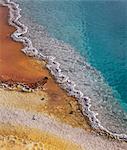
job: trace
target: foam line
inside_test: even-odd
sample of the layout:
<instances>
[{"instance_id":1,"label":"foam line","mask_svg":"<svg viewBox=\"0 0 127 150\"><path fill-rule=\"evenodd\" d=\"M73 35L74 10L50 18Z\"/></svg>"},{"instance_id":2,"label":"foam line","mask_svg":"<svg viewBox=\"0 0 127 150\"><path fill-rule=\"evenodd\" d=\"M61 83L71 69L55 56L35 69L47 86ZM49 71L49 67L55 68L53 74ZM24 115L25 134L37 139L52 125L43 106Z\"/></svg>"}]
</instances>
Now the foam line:
<instances>
[{"instance_id":1,"label":"foam line","mask_svg":"<svg viewBox=\"0 0 127 150\"><path fill-rule=\"evenodd\" d=\"M119 134L113 133L109 131L101 125L100 121L96 118L97 114L90 110L91 105L90 102L90 98L86 97L81 91L77 90L76 91L76 87L75 83L70 80L69 77L66 76L61 73L60 64L56 61L55 57L51 56L45 56L40 53L39 54L39 50L35 49L32 44L31 40L26 37L22 36L27 32L28 28L25 25L20 22L19 20L21 17L20 13L21 9L19 8L19 4L14 3L12 0L4 0L2 4L3 5L8 7L10 11L10 13L9 24L13 26L17 29L11 36L15 41L19 41L23 43L25 47L22 50L26 55L35 57L36 58L42 60L46 60L47 62L47 67L51 72L51 74L53 74L57 81L61 86L63 88L69 93L69 95L76 97L78 101L81 105L83 114L88 117L91 125L94 129L101 134L105 134L114 138L121 140L127 141L127 135L123 134Z\"/></svg>"}]
</instances>

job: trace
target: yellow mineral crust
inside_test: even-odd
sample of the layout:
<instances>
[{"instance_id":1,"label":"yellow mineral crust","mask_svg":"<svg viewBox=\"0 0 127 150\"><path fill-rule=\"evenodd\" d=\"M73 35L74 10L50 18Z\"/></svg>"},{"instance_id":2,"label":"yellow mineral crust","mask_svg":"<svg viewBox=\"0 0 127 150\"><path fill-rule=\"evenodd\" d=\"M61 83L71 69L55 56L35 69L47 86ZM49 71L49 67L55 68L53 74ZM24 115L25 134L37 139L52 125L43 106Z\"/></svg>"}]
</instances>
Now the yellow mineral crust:
<instances>
[{"instance_id":1,"label":"yellow mineral crust","mask_svg":"<svg viewBox=\"0 0 127 150\"><path fill-rule=\"evenodd\" d=\"M29 111L37 113L39 112L43 114L44 113L48 114L49 116L53 116L58 120L71 125L74 127L79 127L83 128L87 130L91 130L87 122L82 114L81 115L80 107L77 102L77 101L66 99L67 100L63 103L61 103L57 106L50 105L49 100L50 98L48 94L44 91L37 91L29 93L25 92L12 91L10 90L0 89L0 107L5 106L5 107L18 108L22 109L26 111Z\"/></svg>"},{"instance_id":2,"label":"yellow mineral crust","mask_svg":"<svg viewBox=\"0 0 127 150\"><path fill-rule=\"evenodd\" d=\"M0 124L0 135L1 133L0 140L0 150L81 150L81 147L78 145L69 141L63 139L62 136L57 137L57 136L50 134L49 133L40 131L35 129L29 128L22 126L12 126L8 124Z\"/></svg>"}]
</instances>

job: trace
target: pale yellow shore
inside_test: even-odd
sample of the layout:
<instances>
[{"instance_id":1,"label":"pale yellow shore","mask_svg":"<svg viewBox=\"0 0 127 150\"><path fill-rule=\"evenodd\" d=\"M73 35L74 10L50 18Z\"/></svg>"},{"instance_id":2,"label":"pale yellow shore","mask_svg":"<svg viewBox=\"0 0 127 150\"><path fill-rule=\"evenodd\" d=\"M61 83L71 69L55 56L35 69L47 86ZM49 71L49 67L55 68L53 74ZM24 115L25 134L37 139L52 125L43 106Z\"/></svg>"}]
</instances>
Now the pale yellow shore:
<instances>
[{"instance_id":1,"label":"pale yellow shore","mask_svg":"<svg viewBox=\"0 0 127 150\"><path fill-rule=\"evenodd\" d=\"M48 95L45 91L38 91L31 93L14 91L2 89L0 89L0 104L1 108L3 106L11 108L17 108L22 109L26 111L30 111L33 112L38 113L38 112L43 114L44 113L48 114L50 116L54 116L58 121L62 121L63 123L67 123L73 126L74 127L80 127L85 129L86 130L90 131L91 129L84 117L81 114L77 101L71 100L73 101L67 101L67 99L65 103L59 103L56 107L56 103L55 106L51 105L49 102L50 97Z\"/></svg>"},{"instance_id":2,"label":"pale yellow shore","mask_svg":"<svg viewBox=\"0 0 127 150\"><path fill-rule=\"evenodd\" d=\"M25 93L13 91L9 91L2 89L0 89L0 134L1 136L0 141L0 145L2 150L30 150L41 150L42 148L48 150L80 150L78 149L87 150L103 150L101 149L108 150L126 150L127 146L126 142L120 142L113 140L109 139L105 137L98 136L90 131L89 126L83 121L84 119L79 118L75 115L76 111L73 115L69 113L64 109L60 109L60 114L58 113L60 108L56 108L56 113L52 113L48 108L48 95L43 91L38 91L34 93ZM45 100L39 100L42 96ZM63 105L63 108L69 108L65 105ZM9 140L13 138L12 137L16 140ZM38 146L41 148L34 148ZM37 145L35 147L33 145Z\"/></svg>"},{"instance_id":3,"label":"pale yellow shore","mask_svg":"<svg viewBox=\"0 0 127 150\"><path fill-rule=\"evenodd\" d=\"M0 141L0 149L7 150L24 149L22 150L29 149L33 150L36 149L41 149L41 147L39 148L35 148L37 147L33 145L40 145L40 142L44 150L72 150L77 150L81 149L79 145L67 140L68 139L62 138L62 131L59 135L59 136L54 133L51 134L53 126L52 121L49 125L49 132L42 129L41 131L39 127L38 126L42 124L38 122L37 121L34 127L35 128L31 128L31 125L27 124L28 125L24 124L26 120L22 120L22 122L19 122L20 118L21 118L27 115L21 115L20 117L16 116L13 119L13 114L11 114L11 110L12 110L20 114L20 110L24 112L25 111L31 114L35 114L31 116L31 119L34 123L34 119L36 119L36 115L38 115L38 113L43 115L46 114L51 117L55 119L55 112L51 114L49 110L48 112L48 95L43 91L39 91L32 93L28 93L13 91L9 91L4 89L0 89L0 109L1 107L0 114L1 112L0 118L0 135L2 135L2 137ZM74 126L81 126L79 125L84 123L82 118L81 123L76 121L76 118L79 119L75 116L71 117L68 112L72 109L70 106L67 106L68 111L64 113L64 107L62 108L56 108L56 113L58 109L58 113L60 111L61 113L57 115L57 119L55 120L60 120L63 122L68 122L68 123L73 125ZM8 115L12 119L8 120ZM23 140L26 144L21 143ZM10 137L14 137L15 141ZM7 114L7 110L9 109L8 113ZM2 112L3 107L4 111ZM63 113L63 116L60 114ZM40 99L44 98L44 100ZM44 120L45 122L46 124L46 120ZM4 120L1 119L2 117ZM4 117L1 116L4 115ZM42 123L43 125L43 120ZM18 139L20 138L21 140Z\"/></svg>"},{"instance_id":4,"label":"pale yellow shore","mask_svg":"<svg viewBox=\"0 0 127 150\"><path fill-rule=\"evenodd\" d=\"M51 134L47 132L43 132L36 129L28 128L27 128L23 126L12 126L5 124L1 124L0 127L0 135L1 133L0 142L0 150L81 150L81 148L79 145L67 140L63 139L62 138L55 135Z\"/></svg>"}]
</instances>

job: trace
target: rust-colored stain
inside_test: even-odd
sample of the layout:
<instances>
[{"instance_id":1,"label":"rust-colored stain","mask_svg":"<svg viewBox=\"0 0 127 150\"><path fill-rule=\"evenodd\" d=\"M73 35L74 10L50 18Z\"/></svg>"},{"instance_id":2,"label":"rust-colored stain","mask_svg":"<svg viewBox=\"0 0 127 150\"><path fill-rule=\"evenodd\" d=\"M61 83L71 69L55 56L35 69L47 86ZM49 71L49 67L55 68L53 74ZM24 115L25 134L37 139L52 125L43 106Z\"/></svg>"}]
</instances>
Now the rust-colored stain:
<instances>
[{"instance_id":1,"label":"rust-colored stain","mask_svg":"<svg viewBox=\"0 0 127 150\"><path fill-rule=\"evenodd\" d=\"M31 57L26 56L21 50L23 47L23 43L15 41L10 37L12 33L16 30L15 27L11 26L8 24L9 10L7 7L1 6L0 7L0 80L5 81L13 82L18 81L16 82L31 83L36 82L41 78L42 80L42 77L46 77L48 78L48 82L45 86L45 89L49 95L51 95L53 102L58 104L63 98L64 100L68 97L67 96L63 90L58 85L50 74L48 70L42 63Z\"/></svg>"},{"instance_id":2,"label":"rust-colored stain","mask_svg":"<svg viewBox=\"0 0 127 150\"><path fill-rule=\"evenodd\" d=\"M42 72L41 71L41 64L40 66L36 60L36 62L32 59L21 52L21 50L24 46L23 47L23 43L14 41L10 36L16 29L8 24L8 19L9 9L6 7L0 6L0 80L5 81L11 80L12 81L24 82L28 83L35 82L43 78L44 77Z\"/></svg>"}]
</instances>

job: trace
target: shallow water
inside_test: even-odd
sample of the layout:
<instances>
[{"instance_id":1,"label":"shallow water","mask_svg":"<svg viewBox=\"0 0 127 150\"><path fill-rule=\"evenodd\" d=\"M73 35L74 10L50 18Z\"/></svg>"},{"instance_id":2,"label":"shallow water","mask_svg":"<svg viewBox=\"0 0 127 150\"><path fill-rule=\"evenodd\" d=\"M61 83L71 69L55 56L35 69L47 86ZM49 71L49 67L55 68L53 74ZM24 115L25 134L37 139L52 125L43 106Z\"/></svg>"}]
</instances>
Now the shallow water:
<instances>
[{"instance_id":1,"label":"shallow water","mask_svg":"<svg viewBox=\"0 0 127 150\"><path fill-rule=\"evenodd\" d=\"M69 59L72 59L72 61L78 60L77 54L75 57L72 54L68 60L68 67L70 64L70 71L68 71L65 62L58 59L65 57L66 53L62 54L62 51L57 51L60 49L57 49L55 54L54 54L55 50L53 51L45 51L47 54L55 55L56 57L62 65L63 69L67 74L72 79L76 82L84 93L91 97L92 104L93 110L98 112L100 114L99 118L106 127L115 132L127 132L126 127L127 120L126 113L127 109L126 105L127 99L126 85L127 79L127 72L126 65L127 67L126 38L126 11L126 2L103 2L69 1L41 1L27 0L22 3L23 7L23 11L27 14L26 17L30 18L40 25L44 26L50 34L53 37L68 43L76 49L74 50L79 52L81 56L85 57L89 63L99 71L103 76L106 82L110 87L101 82L100 74L93 69L87 67L87 71L82 69L81 70L81 65L71 63ZM78 70L76 75L74 72L75 68ZM43 46L45 46L41 40ZM80 81L84 82L84 87L82 82ZM77 78L77 82L75 78Z\"/></svg>"}]
</instances>

